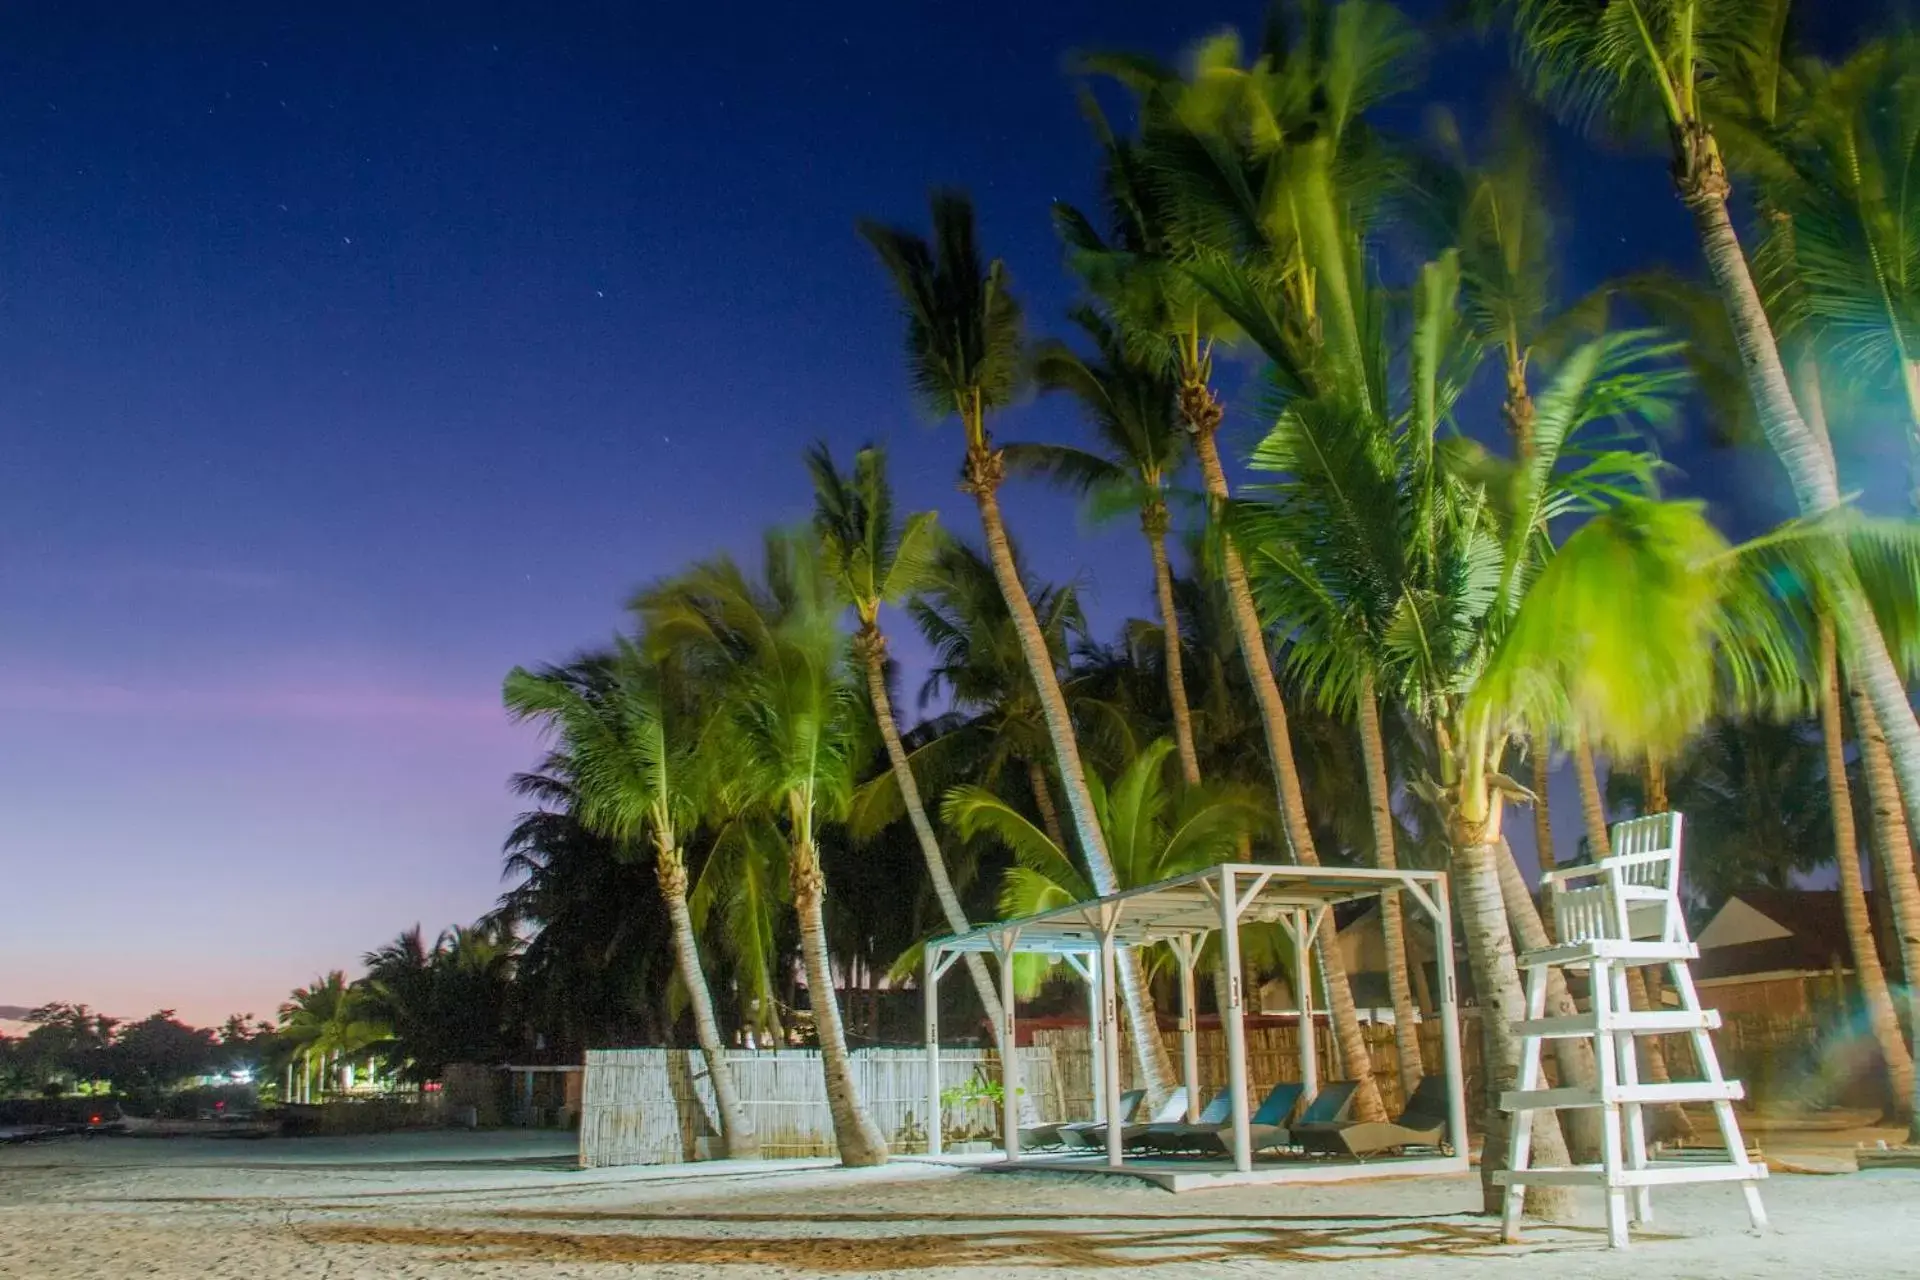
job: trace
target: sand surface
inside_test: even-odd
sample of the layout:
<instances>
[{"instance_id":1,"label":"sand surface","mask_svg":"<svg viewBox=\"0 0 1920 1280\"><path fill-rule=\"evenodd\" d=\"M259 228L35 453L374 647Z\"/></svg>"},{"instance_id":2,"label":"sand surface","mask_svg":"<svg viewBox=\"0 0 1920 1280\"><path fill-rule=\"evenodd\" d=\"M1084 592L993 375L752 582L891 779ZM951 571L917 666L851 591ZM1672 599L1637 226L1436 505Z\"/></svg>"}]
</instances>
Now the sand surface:
<instances>
[{"instance_id":1,"label":"sand surface","mask_svg":"<svg viewBox=\"0 0 1920 1280\"><path fill-rule=\"evenodd\" d=\"M633 1275L731 1280L755 1275L977 1277L1035 1274L1179 1277L1297 1274L1391 1278L1490 1274L1647 1278L1920 1275L1920 1171L1886 1171L1829 1176L1776 1174L1763 1189L1774 1230L1750 1233L1736 1187L1675 1188L1656 1198L1657 1226L1624 1255L1605 1251L1596 1198L1578 1225L1535 1229L1524 1247L1499 1246L1493 1221L1473 1215L1478 1185L1469 1178L1424 1178L1347 1185L1218 1189L1179 1195L1092 1175L1009 1174L908 1161L864 1172L824 1165L714 1169L575 1170L564 1135L447 1133L362 1138L246 1141L91 1139L0 1149L0 1276L269 1280L280 1277L595 1277ZM1808 1152L1805 1165L1842 1168L1846 1161Z\"/></svg>"}]
</instances>

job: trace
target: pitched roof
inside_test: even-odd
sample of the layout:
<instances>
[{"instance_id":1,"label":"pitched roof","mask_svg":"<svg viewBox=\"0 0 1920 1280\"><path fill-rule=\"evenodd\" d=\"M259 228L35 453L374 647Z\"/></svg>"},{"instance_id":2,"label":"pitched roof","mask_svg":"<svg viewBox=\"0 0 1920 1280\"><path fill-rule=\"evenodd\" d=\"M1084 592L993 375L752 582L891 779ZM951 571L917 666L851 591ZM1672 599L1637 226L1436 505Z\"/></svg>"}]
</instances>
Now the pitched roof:
<instances>
[{"instance_id":1,"label":"pitched roof","mask_svg":"<svg viewBox=\"0 0 1920 1280\"><path fill-rule=\"evenodd\" d=\"M1703 946L1699 960L1693 965L1696 976L1705 979L1785 971L1830 971L1838 957L1842 967L1851 969L1850 949L1838 890L1746 889L1730 898L1722 912L1742 906L1783 929L1785 935L1722 946ZM1705 938L1712 928L1700 931Z\"/></svg>"}]
</instances>

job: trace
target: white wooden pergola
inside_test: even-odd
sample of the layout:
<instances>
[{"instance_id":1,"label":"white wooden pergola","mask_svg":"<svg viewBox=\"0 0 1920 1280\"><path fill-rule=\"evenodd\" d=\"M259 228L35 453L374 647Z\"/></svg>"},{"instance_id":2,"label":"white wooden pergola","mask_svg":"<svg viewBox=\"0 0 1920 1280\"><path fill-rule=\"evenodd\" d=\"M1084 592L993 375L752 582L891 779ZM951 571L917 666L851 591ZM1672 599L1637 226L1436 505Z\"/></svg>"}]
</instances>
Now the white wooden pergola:
<instances>
[{"instance_id":1,"label":"white wooden pergola","mask_svg":"<svg viewBox=\"0 0 1920 1280\"><path fill-rule=\"evenodd\" d=\"M1155 884L934 940L926 945L923 986L929 1088L928 1153L940 1155L943 1118L939 1064L938 983L964 953L992 954L998 959L1006 1044L1015 1044L1016 1023L1012 957L1025 953L1058 957L1088 982L1096 1121L1106 1121L1121 1105L1120 1041L1116 973L1121 952L1166 943L1180 966L1182 1052L1189 1122L1201 1109L1196 1028L1196 959L1209 934L1218 931L1231 994L1222 1016L1226 1031L1232 1130L1230 1170L1189 1159L1127 1160L1121 1124L1107 1124L1104 1165L1086 1159L1021 1159L1018 1055L1002 1055L1005 1164L1033 1168L1102 1169L1146 1178L1176 1190L1195 1185L1341 1179L1464 1171L1469 1166L1450 909L1446 876L1441 872L1230 863ZM1318 1088L1310 952L1321 925L1336 904L1374 898L1398 889L1425 911L1436 931L1444 1070L1449 1083L1448 1155L1358 1162L1327 1159L1274 1161L1255 1168L1238 926L1251 922L1278 924L1294 946L1301 1081L1309 1099Z\"/></svg>"}]
</instances>

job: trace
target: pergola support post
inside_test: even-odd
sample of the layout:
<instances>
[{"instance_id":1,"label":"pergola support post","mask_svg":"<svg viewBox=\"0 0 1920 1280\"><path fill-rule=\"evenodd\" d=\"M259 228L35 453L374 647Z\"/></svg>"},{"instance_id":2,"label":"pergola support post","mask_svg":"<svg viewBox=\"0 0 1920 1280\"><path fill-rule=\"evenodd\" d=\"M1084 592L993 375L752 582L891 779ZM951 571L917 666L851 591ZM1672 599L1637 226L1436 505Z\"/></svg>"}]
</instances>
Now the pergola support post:
<instances>
[{"instance_id":1,"label":"pergola support post","mask_svg":"<svg viewBox=\"0 0 1920 1280\"><path fill-rule=\"evenodd\" d=\"M1309 1103L1318 1092L1317 1032L1312 997L1312 939L1308 911L1297 908L1291 912L1291 931L1294 948L1296 1001L1298 1011L1298 1042L1303 1096Z\"/></svg>"},{"instance_id":2,"label":"pergola support post","mask_svg":"<svg viewBox=\"0 0 1920 1280\"><path fill-rule=\"evenodd\" d=\"M1173 941L1173 949L1180 968L1181 990L1181 1007L1180 1030L1182 1044L1183 1074L1186 1091L1188 1123L1198 1123L1200 1110L1197 1035L1197 1002L1194 964L1196 947L1194 935L1182 935Z\"/></svg>"},{"instance_id":3,"label":"pergola support post","mask_svg":"<svg viewBox=\"0 0 1920 1280\"><path fill-rule=\"evenodd\" d=\"M1123 1164L1122 1147L1121 1082L1117 999L1117 962L1115 934L1116 918L1109 914L1100 931L1101 1019L1103 1030L1103 1051L1104 1121L1107 1131L1107 1162L1109 1167L1118 1168Z\"/></svg>"},{"instance_id":4,"label":"pergola support post","mask_svg":"<svg viewBox=\"0 0 1920 1280\"><path fill-rule=\"evenodd\" d=\"M1002 934L996 948L1000 963L1000 994L1004 1020L1002 1039L1002 1099L1003 1151L1008 1162L1017 1162L1020 1152L1020 1075L1016 1036L1014 960L1019 930L1009 930Z\"/></svg>"},{"instance_id":5,"label":"pergola support post","mask_svg":"<svg viewBox=\"0 0 1920 1280\"><path fill-rule=\"evenodd\" d=\"M1455 1156L1464 1160L1468 1152L1467 1120L1454 957L1449 884L1442 878L1434 882L1432 901L1418 894L1435 922L1440 985L1439 1012L1442 1033L1444 1068L1448 1081L1448 1136Z\"/></svg>"},{"instance_id":6,"label":"pergola support post","mask_svg":"<svg viewBox=\"0 0 1920 1280\"><path fill-rule=\"evenodd\" d=\"M1232 1146L1235 1169L1242 1172L1251 1171L1252 1163L1249 1087L1247 1076L1243 986L1238 926L1240 910L1235 868L1222 865L1219 874L1220 942L1222 962L1228 977L1228 1006L1224 1013L1226 1023L1228 1068L1233 1130Z\"/></svg>"},{"instance_id":7,"label":"pergola support post","mask_svg":"<svg viewBox=\"0 0 1920 1280\"><path fill-rule=\"evenodd\" d=\"M942 949L930 943L925 949L923 959L925 1041L927 1057L927 1149L929 1155L938 1156L943 1152L943 1112L939 1046L938 983L941 972Z\"/></svg>"}]
</instances>

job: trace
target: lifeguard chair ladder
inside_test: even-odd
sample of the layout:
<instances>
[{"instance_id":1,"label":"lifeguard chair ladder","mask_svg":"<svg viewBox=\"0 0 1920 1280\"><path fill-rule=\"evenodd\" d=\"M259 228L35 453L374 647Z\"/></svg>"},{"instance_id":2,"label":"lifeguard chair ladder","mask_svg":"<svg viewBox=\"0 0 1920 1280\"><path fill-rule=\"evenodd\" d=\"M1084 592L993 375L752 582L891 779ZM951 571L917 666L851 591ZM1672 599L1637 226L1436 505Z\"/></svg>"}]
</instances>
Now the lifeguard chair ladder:
<instances>
[{"instance_id":1,"label":"lifeguard chair ladder","mask_svg":"<svg viewBox=\"0 0 1920 1280\"><path fill-rule=\"evenodd\" d=\"M1680 899L1681 814L1676 811L1625 821L1613 826L1610 855L1593 864L1548 872L1558 942L1518 957L1526 976L1527 1015L1514 1026L1522 1041L1518 1089L1502 1094L1500 1106L1513 1115L1508 1168L1494 1176L1505 1188L1503 1234L1517 1241L1526 1185L1591 1185L1605 1188L1609 1246L1623 1249L1628 1243L1628 1192L1632 1193L1632 1219L1643 1227L1652 1221L1651 1187L1695 1182L1741 1182L1752 1226L1761 1230L1767 1222L1758 1187L1766 1166L1750 1160L1731 1104L1745 1095L1742 1084L1723 1077L1709 1032L1721 1025L1717 1010L1702 1009L1687 961L1699 955L1689 936ZM1642 1110L1646 1105L1711 1102L1726 1149L1726 1161L1649 1159ZM1534 1113L1573 1108L1601 1109L1602 1162L1561 1167L1528 1166ZM1673 1033L1689 1034L1702 1080L1657 1084L1640 1083L1635 1050L1637 1036ZM1598 1086L1546 1088L1540 1068L1543 1041L1571 1037L1592 1038L1597 1068ZM1638 966L1664 966L1681 1002L1678 1010L1634 1011L1628 999L1628 970ZM1546 1017L1549 972L1555 968L1585 968L1590 978L1589 1009L1573 1016Z\"/></svg>"}]
</instances>

